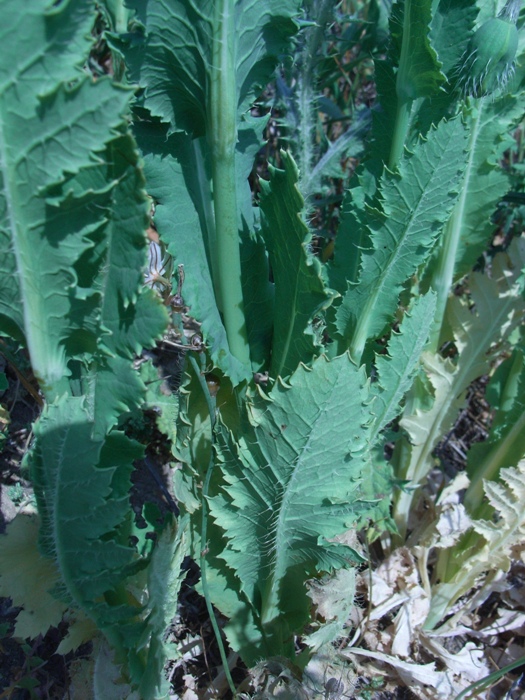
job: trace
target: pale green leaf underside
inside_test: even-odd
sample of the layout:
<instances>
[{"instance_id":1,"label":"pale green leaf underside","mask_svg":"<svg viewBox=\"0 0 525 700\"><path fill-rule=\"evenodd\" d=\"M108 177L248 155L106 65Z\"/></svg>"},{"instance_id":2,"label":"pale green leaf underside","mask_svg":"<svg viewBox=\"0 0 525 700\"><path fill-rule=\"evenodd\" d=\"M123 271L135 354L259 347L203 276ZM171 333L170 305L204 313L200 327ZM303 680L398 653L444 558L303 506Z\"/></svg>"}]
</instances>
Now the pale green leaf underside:
<instances>
[{"instance_id":1,"label":"pale green leaf underside","mask_svg":"<svg viewBox=\"0 0 525 700\"><path fill-rule=\"evenodd\" d=\"M382 497L370 492L370 485L361 470L361 456L366 448L372 414L367 399L366 376L344 355L329 363L323 355L315 361L311 370L301 365L286 384L278 382L267 398L254 396L249 409L254 432L246 435L236 446L224 428L217 434L219 455L226 486L224 492L211 503L212 515L223 530L229 543L223 554L226 561L237 573L244 591L251 601L262 599L260 613L264 624L278 614L280 600L287 592L280 587L291 568L298 565L296 574L304 579L318 570L338 568L354 554L342 545L329 544L328 540L374 515Z\"/></svg>"},{"instance_id":2,"label":"pale green leaf underside","mask_svg":"<svg viewBox=\"0 0 525 700\"><path fill-rule=\"evenodd\" d=\"M413 444L409 461L405 466L400 478L408 478L418 483L425 477L432 464L432 451L439 438L451 428L464 399L464 393L472 381L488 372L492 361L501 352L514 328L522 321L525 313L525 304L521 298L518 278L525 263L525 242L521 239L514 242L510 250L510 256L501 253L494 261L493 272L494 279L479 273L472 273L468 281L475 312L470 309L456 297L450 299L447 311L448 321L454 333L455 342L459 352L457 364L430 354L425 355L424 364L435 390L435 398L431 410L404 416L400 424L408 433Z\"/></svg>"},{"instance_id":3,"label":"pale green leaf underside","mask_svg":"<svg viewBox=\"0 0 525 700\"><path fill-rule=\"evenodd\" d=\"M501 160L505 151L512 146L512 140L507 134L523 114L524 106L523 96L517 95L505 95L496 100L486 99L480 100L473 115L469 115L472 131L466 176L464 201L462 206L458 247L454 272L454 281L467 274L485 249L493 233L491 218L500 200L509 188L508 176L501 166ZM478 109L479 121L474 118Z\"/></svg>"},{"instance_id":4,"label":"pale green leaf underside","mask_svg":"<svg viewBox=\"0 0 525 700\"><path fill-rule=\"evenodd\" d=\"M385 172L381 180L382 212L370 212L370 238L372 247L363 251L359 282L349 288L336 314L336 326L339 335L349 340L355 354L359 357L367 339L379 335L391 319L403 284L425 259L433 245L457 198L457 189L465 164L466 131L460 119L442 123L429 133L427 141L417 145L413 154L407 154L399 165L399 172L393 173Z\"/></svg>"},{"instance_id":5,"label":"pale green leaf underside","mask_svg":"<svg viewBox=\"0 0 525 700\"><path fill-rule=\"evenodd\" d=\"M397 83L397 92L399 97L413 99L435 94L446 78L441 72L436 53L429 40L429 26L432 15L432 0L403 0L403 3L397 3L393 11L393 16L396 20L391 23L392 33L397 40L402 36L402 46L400 50L399 69ZM399 24L400 18L402 23L402 30Z\"/></svg>"},{"instance_id":6,"label":"pale green leaf underside","mask_svg":"<svg viewBox=\"0 0 525 700\"><path fill-rule=\"evenodd\" d=\"M145 106L156 116L170 123L173 129L182 130L197 136L205 135L210 114L210 97L209 84L213 59L212 37L217 36L218 30L217 8L222 5L224 14L233 13L234 30L228 38L228 50L233 52L236 78L231 88L235 97L239 117L247 110L270 79L277 59L286 48L289 37L295 33L296 27L293 19L300 11L300 0L174 0L168 3L161 0L150 0L146 3L136 0L129 3L145 27L145 36L141 39L136 36L136 47L132 43L129 58L131 78L145 88Z\"/></svg>"},{"instance_id":7,"label":"pale green leaf underside","mask_svg":"<svg viewBox=\"0 0 525 700\"><path fill-rule=\"evenodd\" d=\"M86 9L86 3L74 1L51 10L44 3L35 2L24 16L24 39L21 59L18 45L13 47L13 53L4 50L0 61L0 179L2 190L0 197L0 237L1 257L0 318L4 331L13 333L27 342L34 371L48 391L57 390L67 373L67 346L74 324L69 318L74 307L76 315L89 315L93 304L92 291L86 290L80 295L76 289L75 263L92 245L88 237L98 224L96 212L79 211L77 223L73 224L61 218L56 201L44 199L57 183L93 164L95 153L103 151L107 142L113 138L131 96L129 92L114 87L109 80L89 81L73 65L81 62L88 47L84 38L89 32L93 17ZM9 34L4 47L17 36L20 8L8 3L1 28ZM65 79L74 86L65 88Z\"/></svg>"},{"instance_id":8,"label":"pale green leaf underside","mask_svg":"<svg viewBox=\"0 0 525 700\"><path fill-rule=\"evenodd\" d=\"M378 355L375 363L378 376L378 382L373 384L371 390L375 398L372 410L376 418L375 430L376 434L395 418L398 412L400 402L410 387L419 363L420 356L427 342L435 311L436 301L434 293L430 293L418 298L404 318L398 333L393 333L388 345L388 355Z\"/></svg>"},{"instance_id":9,"label":"pale green leaf underside","mask_svg":"<svg viewBox=\"0 0 525 700\"><path fill-rule=\"evenodd\" d=\"M270 182L261 181L262 232L268 249L275 286L275 313L271 368L271 375L285 377L294 371L300 362L308 362L316 353L316 346L311 326L312 318L331 303L334 293L325 287L321 278L321 266L318 260L308 249L312 237L302 218L304 202L297 188L298 170L290 154L282 152L284 170L270 168Z\"/></svg>"}]
</instances>

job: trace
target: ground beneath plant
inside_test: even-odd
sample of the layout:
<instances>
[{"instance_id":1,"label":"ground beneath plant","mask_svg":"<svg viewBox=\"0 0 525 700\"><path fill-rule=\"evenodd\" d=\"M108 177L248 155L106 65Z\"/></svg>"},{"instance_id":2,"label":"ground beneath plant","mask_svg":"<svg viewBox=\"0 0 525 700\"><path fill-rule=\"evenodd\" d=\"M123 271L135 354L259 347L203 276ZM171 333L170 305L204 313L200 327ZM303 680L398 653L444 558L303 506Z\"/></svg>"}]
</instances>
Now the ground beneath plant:
<instances>
[{"instance_id":1,"label":"ground beneath plant","mask_svg":"<svg viewBox=\"0 0 525 700\"><path fill-rule=\"evenodd\" d=\"M505 592L493 593L469 620L473 629L490 629L490 621L507 621L486 634L469 635L467 630L447 638L438 651L415 637L408 640L404 655L395 654L394 641L399 637L398 606L376 615L369 599L370 569L365 565L358 578L357 606L331 658L317 659L307 678L299 681L290 668L280 662L248 672L236 654L229 652L233 679L238 689L248 697L271 698L298 698L400 700L438 697L431 683L446 671L446 658L466 649L470 649L469 664L475 658L483 668L497 668L524 654L525 606L525 566L517 561L509 574ZM0 697L15 700L86 698L74 691L74 675L91 656L92 644L86 644L64 656L57 653L58 646L67 633L67 621L32 640L14 638L13 631L19 609L14 607L8 597L0 600ZM194 589L200 577L198 568L192 561L186 561L187 576L181 592L178 613L172 624L168 641L178 648L179 658L166 668L174 699L201 700L214 697L229 698L231 694L223 672L219 653L203 599ZM0 395L1 446L0 463L0 534L18 512L34 508L33 494L23 467L23 458L31 441L31 424L38 415L40 398L26 360L16 367L0 356L0 373L5 372L9 385ZM435 486L464 469L466 454L471 444L486 438L492 415L483 395L487 380L481 379L473 385L466 405L451 432L436 449L442 467L433 473L421 508L431 508ZM395 568L399 580L390 595L396 595L410 580L414 573L409 551L403 548L387 560L379 542L369 552L373 575ZM147 467L141 464L134 475L135 489L166 508L166 495L162 482L167 464ZM508 674L492 688L475 696L489 700L525 698L524 666ZM430 680L430 686L425 687L425 673Z\"/></svg>"}]
</instances>

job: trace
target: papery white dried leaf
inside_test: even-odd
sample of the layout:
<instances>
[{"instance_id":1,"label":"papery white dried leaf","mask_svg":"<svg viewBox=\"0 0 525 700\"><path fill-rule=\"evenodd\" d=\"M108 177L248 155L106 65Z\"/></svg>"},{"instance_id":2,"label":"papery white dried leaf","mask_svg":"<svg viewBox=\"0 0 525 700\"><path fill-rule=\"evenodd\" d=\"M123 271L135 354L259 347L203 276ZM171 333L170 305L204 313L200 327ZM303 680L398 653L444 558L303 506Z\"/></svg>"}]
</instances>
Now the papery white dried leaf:
<instances>
[{"instance_id":1,"label":"papery white dried leaf","mask_svg":"<svg viewBox=\"0 0 525 700\"><path fill-rule=\"evenodd\" d=\"M317 613L324 619L324 623L319 625L317 629L305 638L305 642L312 648L317 649L336 640L343 632L346 623L354 607L355 587L355 569L340 569L334 575L326 577L320 580L314 580L307 582L309 595L313 602L317 607Z\"/></svg>"},{"instance_id":2,"label":"papery white dried leaf","mask_svg":"<svg viewBox=\"0 0 525 700\"><path fill-rule=\"evenodd\" d=\"M376 572L372 572L372 585L369 594L372 604L374 608L379 606L393 597L394 593L394 589L391 583L386 581L381 575Z\"/></svg>"},{"instance_id":3,"label":"papery white dried leaf","mask_svg":"<svg viewBox=\"0 0 525 700\"><path fill-rule=\"evenodd\" d=\"M525 631L525 613L519 611L509 610L505 608L499 608L497 612L497 617L492 623L481 629L469 631L468 633L480 638L494 635L498 635L504 632L517 631L522 635Z\"/></svg>"},{"instance_id":4,"label":"papery white dried leaf","mask_svg":"<svg viewBox=\"0 0 525 700\"><path fill-rule=\"evenodd\" d=\"M420 641L422 645L444 664L445 668L467 684L479 680L490 673L490 670L484 659L484 650L478 647L472 642L468 642L463 646L459 652L452 653L448 650L434 638L421 634Z\"/></svg>"},{"instance_id":5,"label":"papery white dried leaf","mask_svg":"<svg viewBox=\"0 0 525 700\"><path fill-rule=\"evenodd\" d=\"M374 607L370 613L369 617L370 621L379 620L396 609L398 608L409 600L409 596L405 593L398 593L393 595L378 606Z\"/></svg>"},{"instance_id":6,"label":"papery white dried leaf","mask_svg":"<svg viewBox=\"0 0 525 700\"><path fill-rule=\"evenodd\" d=\"M436 524L437 537L434 543L435 547L443 548L452 546L458 541L462 534L472 526L472 522L465 508L462 504L450 504L445 506L439 516L438 522Z\"/></svg>"},{"instance_id":7,"label":"papery white dried leaf","mask_svg":"<svg viewBox=\"0 0 525 700\"><path fill-rule=\"evenodd\" d=\"M392 590L399 589L400 582L403 582L403 587L409 581L416 585L418 580L417 569L414 558L411 551L406 547L401 547L394 550L390 556L377 568L375 573L383 580L389 584Z\"/></svg>"},{"instance_id":8,"label":"papery white dried leaf","mask_svg":"<svg viewBox=\"0 0 525 700\"><path fill-rule=\"evenodd\" d=\"M160 244L154 241L150 241L148 252L148 265L144 275L144 281L145 285L161 293L169 289L171 285L170 280L172 268L172 259L170 255L164 252Z\"/></svg>"},{"instance_id":9,"label":"papery white dried leaf","mask_svg":"<svg viewBox=\"0 0 525 700\"><path fill-rule=\"evenodd\" d=\"M363 656L380 661L393 667L407 686L411 688L415 686L419 686L423 688L427 686L431 688L433 693L432 697L444 700L449 700L460 690L453 686L451 681L445 673L437 671L434 663L425 664L421 665L407 662L390 655L363 649L353 648L341 653L345 658L352 659L352 655L358 655Z\"/></svg>"},{"instance_id":10,"label":"papery white dried leaf","mask_svg":"<svg viewBox=\"0 0 525 700\"><path fill-rule=\"evenodd\" d=\"M391 651L395 655L407 658L412 654L412 646L417 639L419 631L427 616L429 611L430 603L429 597L423 588L419 585L411 588L407 591L410 595L409 599L405 601L398 612L394 621L394 632Z\"/></svg>"},{"instance_id":11,"label":"papery white dried leaf","mask_svg":"<svg viewBox=\"0 0 525 700\"><path fill-rule=\"evenodd\" d=\"M449 504L455 504L460 502L460 491L464 490L468 487L470 480L466 472L464 471L458 473L454 479L443 489L437 501L437 505L442 506Z\"/></svg>"},{"instance_id":12,"label":"papery white dried leaf","mask_svg":"<svg viewBox=\"0 0 525 700\"><path fill-rule=\"evenodd\" d=\"M309 698L323 698L333 700L337 700L353 696L359 681L358 677L353 666L340 656L333 647L328 646L322 653L314 654L303 672L303 685L307 688Z\"/></svg>"},{"instance_id":13,"label":"papery white dried leaf","mask_svg":"<svg viewBox=\"0 0 525 700\"><path fill-rule=\"evenodd\" d=\"M378 619L389 612L407 601L410 597L406 590L409 585L418 585L419 580L413 556L408 548L403 547L395 550L372 574L372 589L369 595L373 608L371 615L372 619Z\"/></svg>"},{"instance_id":14,"label":"papery white dried leaf","mask_svg":"<svg viewBox=\"0 0 525 700\"><path fill-rule=\"evenodd\" d=\"M485 600L494 586L508 586L505 574L510 566L510 556L514 547L525 540L525 510L523 506L525 491L525 460L521 460L517 468L502 469L500 475L502 483L484 482L485 488L489 502L499 513L499 518L493 522L478 520L472 523L475 530L486 542L483 547L480 542L477 549L471 555L467 550L462 566L451 580L439 583L433 590L431 611L426 623L427 629L434 629L447 612L454 612L454 605L458 599L476 586L480 586L479 590L469 599L468 604L463 603L443 627L448 630L459 621L463 613L471 610Z\"/></svg>"}]
</instances>

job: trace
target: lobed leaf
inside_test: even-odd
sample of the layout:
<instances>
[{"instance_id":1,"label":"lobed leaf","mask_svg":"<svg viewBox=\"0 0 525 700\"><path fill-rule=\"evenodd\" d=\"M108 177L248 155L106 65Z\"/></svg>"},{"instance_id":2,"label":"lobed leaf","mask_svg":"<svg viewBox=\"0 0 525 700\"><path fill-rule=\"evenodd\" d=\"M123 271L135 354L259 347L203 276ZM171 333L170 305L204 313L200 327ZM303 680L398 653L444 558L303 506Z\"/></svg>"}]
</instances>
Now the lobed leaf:
<instances>
[{"instance_id":1,"label":"lobed leaf","mask_svg":"<svg viewBox=\"0 0 525 700\"><path fill-rule=\"evenodd\" d=\"M259 96L270 79L278 58L286 51L290 37L298 31L294 19L300 11L300 2L296 0L266 0L260 3L253 0L221 0L219 4L213 0L173 0L168 7L160 0L151 0L147 3L131 0L128 5L135 10L144 30L143 34L135 34L126 53L131 79L145 89L144 104L153 115L172 125L170 130L181 130L195 137L206 135L210 113L210 99L209 86L213 61L213 42L222 15L233 15L234 30L228 38L228 50L233 52L236 78L231 88L239 119Z\"/></svg>"},{"instance_id":2,"label":"lobed leaf","mask_svg":"<svg viewBox=\"0 0 525 700\"><path fill-rule=\"evenodd\" d=\"M401 401L411 386L418 368L421 355L428 340L430 330L434 315L436 302L434 294L429 293L415 300L410 310L405 315L399 329L399 333L393 333L388 345L388 355L377 355L375 364L378 377L377 382L371 385L371 393L375 397L372 409L376 419L374 430L376 434L387 426L398 414Z\"/></svg>"},{"instance_id":3,"label":"lobed leaf","mask_svg":"<svg viewBox=\"0 0 525 700\"><path fill-rule=\"evenodd\" d=\"M92 150L104 150L105 143L114 137L114 129L122 122L122 114L129 100L129 93L115 89L109 81L102 80L94 85L85 79L69 92L60 87L44 96L35 96L31 106L21 97L28 86L21 78L15 87L8 87L0 96L0 135L2 192L0 230L0 244L2 248L2 271L5 281L0 290L0 317L7 333L15 327L17 335L25 338L31 357L33 369L47 390L52 391L68 373L65 346L71 331L68 321L72 307L90 307L91 301L75 292L76 278L73 268L80 257L91 245L88 236L96 222L96 215L88 213L91 223L82 219L68 230L50 225L54 214L52 204L46 203L45 192L68 174L92 164Z\"/></svg>"},{"instance_id":4,"label":"lobed leaf","mask_svg":"<svg viewBox=\"0 0 525 700\"><path fill-rule=\"evenodd\" d=\"M429 40L429 27L432 16L432 0L399 0L393 5L390 23L391 38L395 47L394 51L399 57L399 65L397 77L397 93L400 99L408 98L412 100L435 94L445 79L440 70L440 66L436 53Z\"/></svg>"},{"instance_id":5,"label":"lobed leaf","mask_svg":"<svg viewBox=\"0 0 525 700\"><path fill-rule=\"evenodd\" d=\"M468 117L471 124L471 133L467 166L465 173L464 193L461 204L460 232L453 279L457 280L470 271L487 246L493 231L491 217L499 201L509 189L508 174L500 167L504 152L510 148L513 142L510 133L513 125L517 123L523 112L523 101L518 92L514 94L508 94L495 100L481 100Z\"/></svg>"},{"instance_id":6,"label":"lobed leaf","mask_svg":"<svg viewBox=\"0 0 525 700\"><path fill-rule=\"evenodd\" d=\"M430 36L432 45L435 50L443 72L451 83L457 76L456 71L466 49L473 31L474 22L478 11L474 0L441 0L432 16Z\"/></svg>"},{"instance_id":7,"label":"lobed leaf","mask_svg":"<svg viewBox=\"0 0 525 700\"><path fill-rule=\"evenodd\" d=\"M308 362L318 353L311 321L331 303L334 293L325 287L322 279L320 262L308 249L312 237L301 217L304 201L297 187L299 173L291 155L282 152L283 170L270 167L270 183L261 180L262 233L268 250L275 287L275 314L271 366L271 375L285 377L294 371L300 362Z\"/></svg>"},{"instance_id":8,"label":"lobed leaf","mask_svg":"<svg viewBox=\"0 0 525 700\"><path fill-rule=\"evenodd\" d=\"M131 485L130 478L133 460L141 457L142 447L121 433L112 433L105 443L91 438L91 427L82 397L64 397L47 407L34 427L36 442L32 452L30 466L42 522L40 538L43 551L56 559L62 579L69 594L80 607L93 614L100 596L120 583L123 569L130 565L135 556L134 550L119 538L119 527L129 515L128 493Z\"/></svg>"},{"instance_id":9,"label":"lobed leaf","mask_svg":"<svg viewBox=\"0 0 525 700\"><path fill-rule=\"evenodd\" d=\"M488 372L493 361L511 341L513 332L523 320L525 312L525 303L522 297L521 271L525 261L525 240L519 238L513 242L508 254L498 254L493 263L493 279L481 273L472 273L468 281L475 313L460 298L452 297L447 308L448 320L453 332L458 355L456 363L431 353L423 353L423 364L434 391L431 408L418 408L413 412L407 411L400 423L409 436L411 445L404 441L400 443L394 457L396 476L401 479L408 479L415 485L421 484L433 465L432 451L440 438L450 430L463 403L466 390L472 381ZM402 531L406 525L413 493L401 492L397 494L394 511L396 520Z\"/></svg>"},{"instance_id":10,"label":"lobed leaf","mask_svg":"<svg viewBox=\"0 0 525 700\"><path fill-rule=\"evenodd\" d=\"M171 3L167 17L163 3L156 0L147 4L132 3L144 29L114 40L128 57L131 78L145 88L142 103L150 113L136 129L139 144L146 156L146 169L151 193L157 203L155 220L160 234L174 258L186 268L184 297L201 326L213 363L237 384L251 376L251 370L244 358L246 333L254 369L259 370L268 363L268 346L273 316L272 297L266 254L257 231L248 180L266 121L247 114L248 107L268 81L279 56L284 52L297 28L294 18L299 12L299 0L255 2L248 0L197 3L187 0ZM233 255L235 217L241 247L239 269ZM227 57L220 53L221 33L226 26L230 27ZM222 59L228 67L228 80L220 81L217 71ZM224 149L228 152L226 169L219 175L219 164L223 163ZM174 188L166 187L168 170L175 184ZM227 192L223 191L226 170L229 175ZM232 243L228 260L224 259L230 238Z\"/></svg>"},{"instance_id":11,"label":"lobed leaf","mask_svg":"<svg viewBox=\"0 0 525 700\"><path fill-rule=\"evenodd\" d=\"M489 585L492 579L502 571L509 571L513 548L522 544L525 533L525 516L523 506L525 495L525 460L521 460L515 468L503 469L501 473L502 483L486 481L484 487L488 501L497 514L491 521L476 520L472 523L475 533L471 541L472 548L462 557L461 566L452 578L440 582L433 588L431 611L425 623L425 628L429 630L435 628L459 598L475 586L481 586L468 609L479 606L489 593L484 593L484 589L490 591ZM443 625L452 628L460 615L456 614ZM468 611L461 607L460 616Z\"/></svg>"},{"instance_id":12,"label":"lobed leaf","mask_svg":"<svg viewBox=\"0 0 525 700\"><path fill-rule=\"evenodd\" d=\"M370 247L362 251L359 281L350 286L336 312L335 326L342 348L349 344L351 353L356 360L360 359L367 339L381 334L394 313L402 285L427 257L454 205L457 197L457 190L464 167L464 151L467 136L463 125L459 119L443 123L430 133L427 141L420 144L399 163L399 172L393 173L385 172L381 180L382 211L369 210L369 233ZM338 260L339 267L344 267L344 261Z\"/></svg>"},{"instance_id":13,"label":"lobed leaf","mask_svg":"<svg viewBox=\"0 0 525 700\"><path fill-rule=\"evenodd\" d=\"M351 548L332 539L344 532L384 513L383 495L373 492L374 486L362 470L362 457L366 450L372 417L364 373L345 355L330 362L323 356L315 360L311 370L301 364L286 385L279 380L268 396L252 396L249 406L251 428L236 442L224 427L219 428L216 436L218 457L225 483L221 494L212 498L210 504L212 516L224 531L228 543L222 556L239 578L241 590L258 612L259 623L267 636L286 639L286 630L280 628L279 611L287 610L287 619L303 625L308 608L303 584L305 579L317 572L340 568L357 555Z\"/></svg>"}]
</instances>

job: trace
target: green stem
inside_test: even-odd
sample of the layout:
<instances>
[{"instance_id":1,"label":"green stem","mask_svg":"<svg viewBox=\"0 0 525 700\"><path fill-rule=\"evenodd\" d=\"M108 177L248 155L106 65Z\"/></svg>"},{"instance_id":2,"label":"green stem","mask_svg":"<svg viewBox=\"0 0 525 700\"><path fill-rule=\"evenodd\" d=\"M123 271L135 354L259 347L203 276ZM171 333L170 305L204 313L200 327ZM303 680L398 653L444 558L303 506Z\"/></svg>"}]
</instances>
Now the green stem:
<instances>
[{"instance_id":1,"label":"green stem","mask_svg":"<svg viewBox=\"0 0 525 700\"><path fill-rule=\"evenodd\" d=\"M239 241L235 159L235 150L237 139L237 105L236 92L234 3L230 0L217 0L215 7L213 49L211 72L209 140L212 154L212 173L216 231L216 267L219 276L220 302L230 351L242 363L248 366L250 362L249 350L243 303Z\"/></svg>"},{"instance_id":2,"label":"green stem","mask_svg":"<svg viewBox=\"0 0 525 700\"><path fill-rule=\"evenodd\" d=\"M414 96L410 78L410 64L412 59L410 47L411 0L405 0L403 22L403 30L401 51L396 80L397 105L396 118L388 163L390 170L395 169L403 155L407 135L410 121L410 117Z\"/></svg>"},{"instance_id":3,"label":"green stem","mask_svg":"<svg viewBox=\"0 0 525 700\"><path fill-rule=\"evenodd\" d=\"M405 98L399 98L396 114L396 119L389 158L388 164L389 170L394 170L397 166L403 155L410 119L412 104L412 100Z\"/></svg>"},{"instance_id":4,"label":"green stem","mask_svg":"<svg viewBox=\"0 0 525 700\"><path fill-rule=\"evenodd\" d=\"M462 187L458 200L444 231L443 243L440 251L438 260L432 276L431 287L437 292L437 302L434 326L431 333L429 349L433 353L437 352L448 298L454 279L454 272L457 254L462 231L462 227L469 188L469 182L474 166L475 144L478 138L481 124L482 102L481 98L479 105L472 118L468 150L469 154Z\"/></svg>"},{"instance_id":5,"label":"green stem","mask_svg":"<svg viewBox=\"0 0 525 700\"><path fill-rule=\"evenodd\" d=\"M208 612L217 643L226 678L234 699L238 695L229 668L228 661L221 634L212 604L208 585L206 551L208 513L207 500L214 466L213 451L211 446L210 461L202 488L202 495L201 510L202 514L201 525L201 549L200 562L202 588ZM199 367L195 358L190 354L189 359L203 391L210 415L211 433L210 439L213 444L213 433L216 420L216 403L209 391L204 375Z\"/></svg>"},{"instance_id":6,"label":"green stem","mask_svg":"<svg viewBox=\"0 0 525 700\"><path fill-rule=\"evenodd\" d=\"M398 532L392 536L392 542L394 546L402 546L406 540L408 528L408 520L412 501L414 497L414 491L399 490L394 496L393 511L393 517ZM411 450L408 443L403 441L395 447L397 447L395 455L396 465L395 471L397 479L404 480L409 480L408 475L411 464Z\"/></svg>"},{"instance_id":7,"label":"green stem","mask_svg":"<svg viewBox=\"0 0 525 700\"><path fill-rule=\"evenodd\" d=\"M128 29L128 23L130 14L130 10L124 5L124 0L120 0L114 4L114 20L115 24L113 29L117 34L124 35ZM121 83L125 77L125 63L121 55L117 51L112 51L114 81Z\"/></svg>"}]
</instances>

